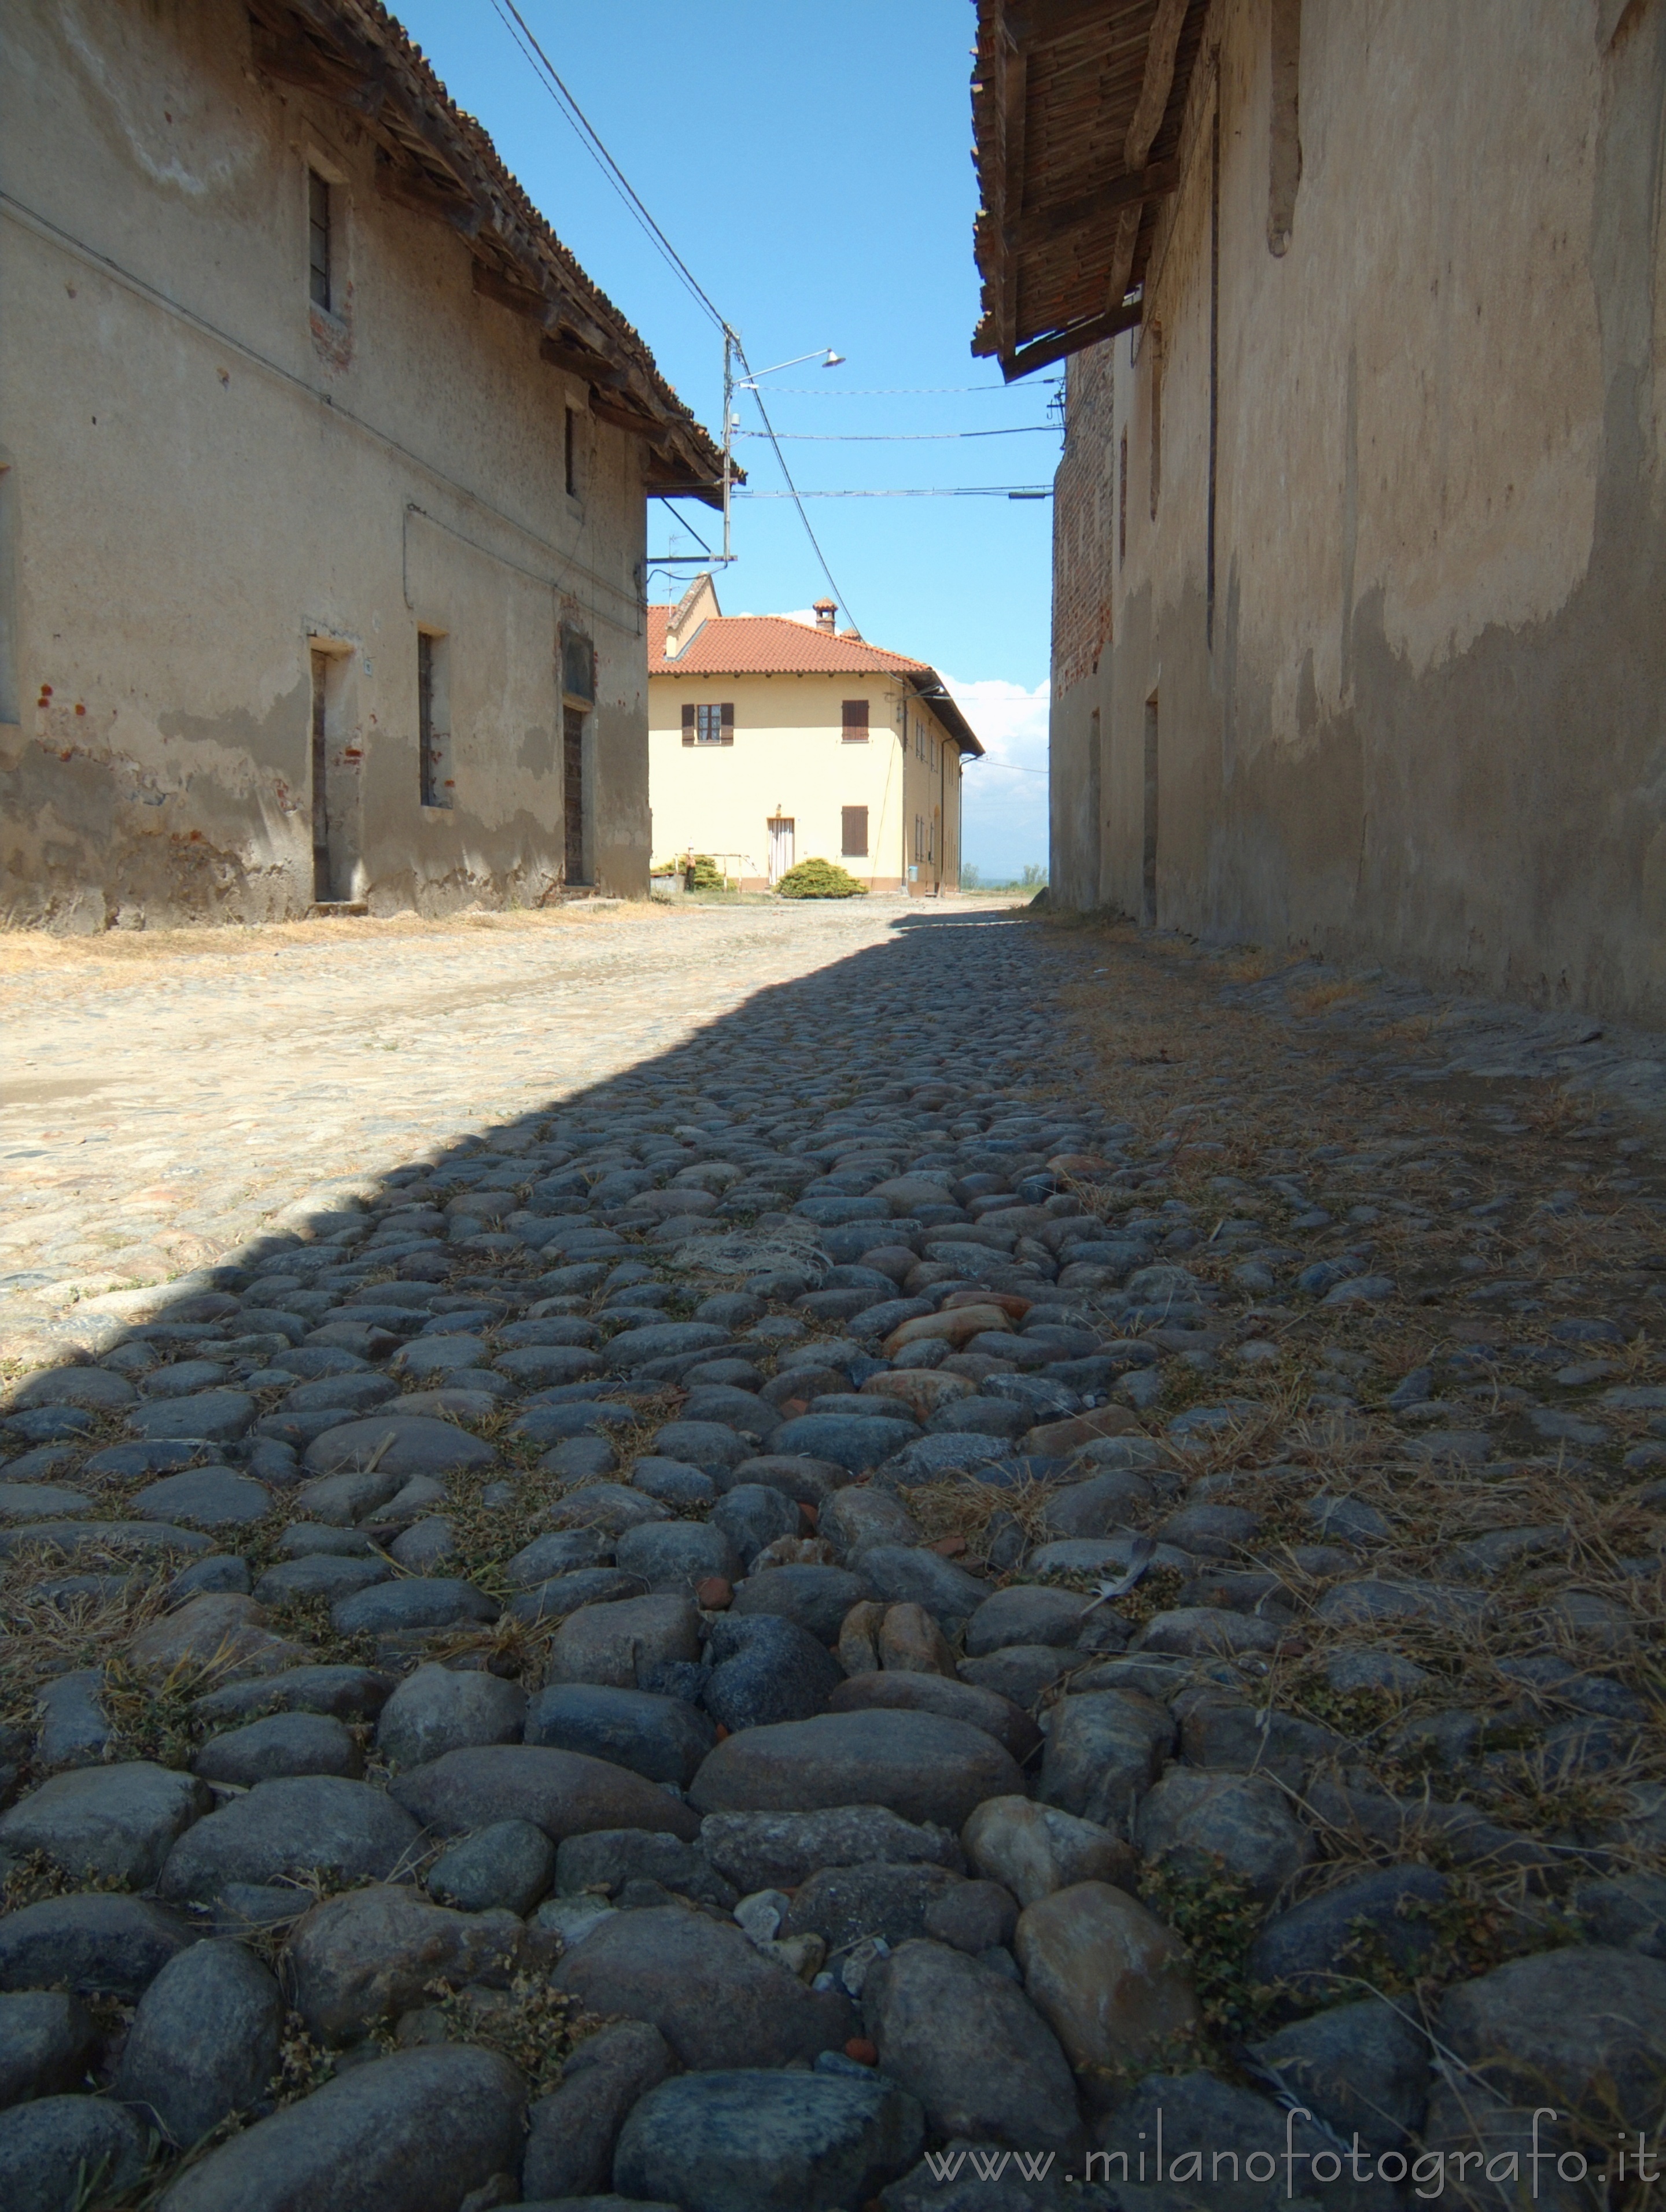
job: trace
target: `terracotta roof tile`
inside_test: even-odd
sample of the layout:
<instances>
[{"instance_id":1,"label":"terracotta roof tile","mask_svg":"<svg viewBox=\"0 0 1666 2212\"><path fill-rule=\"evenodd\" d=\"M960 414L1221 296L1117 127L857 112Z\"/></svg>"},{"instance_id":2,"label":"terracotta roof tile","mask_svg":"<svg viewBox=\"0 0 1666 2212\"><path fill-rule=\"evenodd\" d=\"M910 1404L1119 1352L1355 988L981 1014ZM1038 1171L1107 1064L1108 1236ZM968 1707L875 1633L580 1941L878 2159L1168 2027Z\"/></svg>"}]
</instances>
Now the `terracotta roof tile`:
<instances>
[{"instance_id":1,"label":"terracotta roof tile","mask_svg":"<svg viewBox=\"0 0 1666 2212\"><path fill-rule=\"evenodd\" d=\"M952 732L964 750L981 756L982 745L946 692L935 669L923 661L878 647L850 633L831 633L783 616L711 617L702 623L673 660L666 659L665 647L669 619L675 610L664 605L648 607L648 655L649 677L763 674L803 675L903 675L913 678L939 720Z\"/></svg>"},{"instance_id":2,"label":"terracotta roof tile","mask_svg":"<svg viewBox=\"0 0 1666 2212\"><path fill-rule=\"evenodd\" d=\"M673 661L665 659L665 639L671 608L657 606L648 608L649 674L710 673L932 673L928 664L879 648L848 634L830 633L785 617L714 617L705 622Z\"/></svg>"}]
</instances>

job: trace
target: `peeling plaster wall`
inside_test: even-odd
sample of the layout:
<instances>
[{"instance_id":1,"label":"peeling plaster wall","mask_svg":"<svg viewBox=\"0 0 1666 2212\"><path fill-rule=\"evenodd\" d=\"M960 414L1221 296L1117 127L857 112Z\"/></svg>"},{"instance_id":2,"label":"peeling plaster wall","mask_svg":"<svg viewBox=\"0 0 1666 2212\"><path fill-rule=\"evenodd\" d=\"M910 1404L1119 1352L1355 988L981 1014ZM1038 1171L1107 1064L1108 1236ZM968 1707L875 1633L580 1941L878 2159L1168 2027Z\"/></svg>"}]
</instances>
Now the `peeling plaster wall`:
<instances>
[{"instance_id":1,"label":"peeling plaster wall","mask_svg":"<svg viewBox=\"0 0 1666 2212\"><path fill-rule=\"evenodd\" d=\"M1300 9L1299 181L1287 252L1268 251L1273 20L1271 0L1218 0L1190 95L1182 188L1164 214L1141 331L1115 342L1111 429L1091 410L1071 425L1061 488L1097 468L1100 511L1112 513L1116 447L1128 436L1128 557L1115 566L1111 641L1094 671L1055 690L1055 823L1074 823L1088 780L1091 714L1102 720L1100 836L1055 836L1054 896L1141 910L1147 702L1157 700L1158 921L1202 934L1384 960L1498 993L1666 1022L1666 0L1469 0L1459 9L1392 0ZM1218 98L1219 166L1213 611L1208 603L1211 187ZM1152 519L1152 374L1162 356L1160 489Z\"/></svg>"},{"instance_id":2,"label":"peeling plaster wall","mask_svg":"<svg viewBox=\"0 0 1666 2212\"><path fill-rule=\"evenodd\" d=\"M585 386L539 361L536 328L473 290L467 245L452 229L378 197L372 145L342 110L254 74L246 15L234 0L12 0L0 25L0 441L20 719L0 724L0 915L61 930L296 915L313 901L310 645L335 649L330 775L349 848L337 894L366 896L374 910L538 902L564 872L559 626L569 623L595 642L598 693L586 722L588 874L602 889L645 896L648 861L646 645L637 599L646 509L638 441L589 416ZM454 805L420 804L417 628L447 634ZM337 314L322 314L307 298L307 167L331 179ZM564 489L564 415L579 414L578 496Z\"/></svg>"}]
</instances>

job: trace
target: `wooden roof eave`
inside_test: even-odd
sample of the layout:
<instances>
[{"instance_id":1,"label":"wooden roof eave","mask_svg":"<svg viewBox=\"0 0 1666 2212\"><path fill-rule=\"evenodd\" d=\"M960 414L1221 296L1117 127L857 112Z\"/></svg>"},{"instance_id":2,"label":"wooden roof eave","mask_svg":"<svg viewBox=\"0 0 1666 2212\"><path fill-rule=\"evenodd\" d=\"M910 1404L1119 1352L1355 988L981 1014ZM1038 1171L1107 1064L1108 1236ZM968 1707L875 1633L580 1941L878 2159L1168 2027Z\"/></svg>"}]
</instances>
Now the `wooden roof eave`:
<instances>
[{"instance_id":1,"label":"wooden roof eave","mask_svg":"<svg viewBox=\"0 0 1666 2212\"><path fill-rule=\"evenodd\" d=\"M1179 134L1207 0L980 0L972 118L982 204L975 226L975 254L982 281L982 310L971 350L998 358L1008 381L1137 324L1143 312L1138 292L1151 252L1160 205L1179 186Z\"/></svg>"},{"instance_id":2,"label":"wooden roof eave","mask_svg":"<svg viewBox=\"0 0 1666 2212\"><path fill-rule=\"evenodd\" d=\"M498 160L483 130L454 109L394 20L374 0L246 0L255 64L266 76L316 94L354 114L375 142L378 196L453 228L469 244L476 291L538 325L541 357L587 383L593 412L641 436L656 453L655 491L678 490L721 507L721 453L703 428L665 386L646 347L549 231Z\"/></svg>"}]
</instances>

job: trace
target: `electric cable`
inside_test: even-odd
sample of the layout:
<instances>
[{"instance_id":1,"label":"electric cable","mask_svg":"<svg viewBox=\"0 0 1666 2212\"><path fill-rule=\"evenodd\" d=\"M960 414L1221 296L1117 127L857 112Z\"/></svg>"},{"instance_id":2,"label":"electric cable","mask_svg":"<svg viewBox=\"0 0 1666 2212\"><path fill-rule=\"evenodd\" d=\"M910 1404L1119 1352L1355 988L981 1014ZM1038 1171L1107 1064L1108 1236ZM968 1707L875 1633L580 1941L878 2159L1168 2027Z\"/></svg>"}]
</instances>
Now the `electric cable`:
<instances>
[{"instance_id":1,"label":"electric cable","mask_svg":"<svg viewBox=\"0 0 1666 2212\"><path fill-rule=\"evenodd\" d=\"M669 240L605 145L531 30L514 0L493 0L494 8L538 74L540 68L564 115L610 182L698 302L721 331L727 328L726 319Z\"/></svg>"},{"instance_id":2,"label":"electric cable","mask_svg":"<svg viewBox=\"0 0 1666 2212\"><path fill-rule=\"evenodd\" d=\"M852 489L821 489L800 491L794 487L786 492L747 489L736 490L734 499L751 501L791 498L796 501L809 499L861 499L997 496L1012 500L1041 500L1052 496L1051 486L986 486L979 487Z\"/></svg>"},{"instance_id":3,"label":"electric cable","mask_svg":"<svg viewBox=\"0 0 1666 2212\"><path fill-rule=\"evenodd\" d=\"M851 626L860 630L860 624L854 623L850 605L836 584L796 487L738 336L730 331L729 335L749 380L748 386L755 401L781 473L833 598L851 620Z\"/></svg>"},{"instance_id":4,"label":"electric cable","mask_svg":"<svg viewBox=\"0 0 1666 2212\"><path fill-rule=\"evenodd\" d=\"M749 380L753 375L737 334L674 248L599 137L531 30L514 0L493 0L494 8L537 74L541 70L553 99L616 190L690 293L735 349ZM751 387L775 457L829 588L848 617L851 609L836 585L793 482L755 382Z\"/></svg>"},{"instance_id":5,"label":"electric cable","mask_svg":"<svg viewBox=\"0 0 1666 2212\"><path fill-rule=\"evenodd\" d=\"M1018 391L1022 387L1000 384L989 384L964 387L857 387L842 385L835 386L793 387L776 386L776 390L800 396L808 395L837 398L884 396L941 396L972 393L1003 394Z\"/></svg>"},{"instance_id":6,"label":"electric cable","mask_svg":"<svg viewBox=\"0 0 1666 2212\"><path fill-rule=\"evenodd\" d=\"M917 442L988 438L1039 433L1058 434L1055 424L1042 424L977 430L925 433L858 434L779 433L784 441L847 442ZM763 434L741 430L734 434L739 436L757 436Z\"/></svg>"}]
</instances>

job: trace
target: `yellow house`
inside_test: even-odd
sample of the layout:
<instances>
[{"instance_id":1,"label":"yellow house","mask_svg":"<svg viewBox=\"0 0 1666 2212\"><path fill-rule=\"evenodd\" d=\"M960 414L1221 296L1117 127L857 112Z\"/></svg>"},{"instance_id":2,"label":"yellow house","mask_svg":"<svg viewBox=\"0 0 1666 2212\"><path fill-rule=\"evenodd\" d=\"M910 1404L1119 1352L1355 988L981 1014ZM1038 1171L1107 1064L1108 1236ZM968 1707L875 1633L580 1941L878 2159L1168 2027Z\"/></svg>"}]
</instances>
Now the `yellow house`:
<instances>
[{"instance_id":1,"label":"yellow house","mask_svg":"<svg viewBox=\"0 0 1666 2212\"><path fill-rule=\"evenodd\" d=\"M814 624L784 617L722 617L710 574L700 574L678 605L648 608L651 842L656 867L692 854L708 854L745 889L768 889L798 860L818 857L836 862L873 890L929 896L958 888L960 847L962 762L983 748L931 665L867 644L854 630L836 631L833 602L818 602Z\"/></svg>"}]
</instances>

